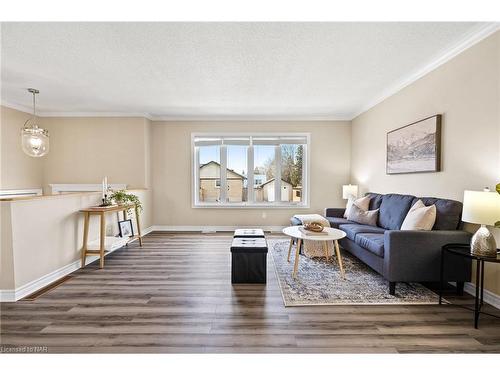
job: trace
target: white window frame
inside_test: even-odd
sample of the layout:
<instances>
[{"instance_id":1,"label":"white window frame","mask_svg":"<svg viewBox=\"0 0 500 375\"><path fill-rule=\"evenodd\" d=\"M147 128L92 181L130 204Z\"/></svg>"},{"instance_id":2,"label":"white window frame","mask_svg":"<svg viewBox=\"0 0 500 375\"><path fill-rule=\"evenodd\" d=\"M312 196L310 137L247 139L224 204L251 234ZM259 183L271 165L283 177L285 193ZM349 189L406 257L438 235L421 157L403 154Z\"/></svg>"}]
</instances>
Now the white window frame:
<instances>
[{"instance_id":1,"label":"white window frame","mask_svg":"<svg viewBox=\"0 0 500 375\"><path fill-rule=\"evenodd\" d=\"M204 133L191 133L191 186L192 208L298 208L310 208L310 147L311 133L211 133ZM207 137L211 138L232 137L301 137L306 139L305 148L303 156L302 181L301 202L285 202L278 200L271 202L254 202L254 148L251 140L247 150L247 165L248 169L247 182L247 202L230 202L226 201L227 193L226 189L221 189L220 194L221 202L199 202L199 149L195 145L195 137ZM275 197L281 197L281 147L275 147L276 166L275 189ZM220 157L221 171L220 176L221 186L228 186L225 182L227 174L222 172L227 164L227 151L225 145L220 145Z\"/></svg>"}]
</instances>

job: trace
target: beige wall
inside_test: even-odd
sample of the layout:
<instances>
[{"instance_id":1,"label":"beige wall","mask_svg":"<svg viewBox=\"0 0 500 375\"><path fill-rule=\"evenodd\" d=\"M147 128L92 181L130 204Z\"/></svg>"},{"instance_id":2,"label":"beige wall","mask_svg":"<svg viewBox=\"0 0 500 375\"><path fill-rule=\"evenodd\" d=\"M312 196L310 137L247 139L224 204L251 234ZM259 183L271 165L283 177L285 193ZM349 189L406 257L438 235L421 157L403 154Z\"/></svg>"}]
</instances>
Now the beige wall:
<instances>
[{"instance_id":1,"label":"beige wall","mask_svg":"<svg viewBox=\"0 0 500 375\"><path fill-rule=\"evenodd\" d=\"M27 155L22 151L21 144L21 130L25 122L30 118L30 114L0 106L0 166L1 170L0 177L0 189L9 189L38 188L42 186L43 176L43 158L34 158Z\"/></svg>"},{"instance_id":2,"label":"beige wall","mask_svg":"<svg viewBox=\"0 0 500 375\"><path fill-rule=\"evenodd\" d=\"M286 225L293 214L300 212L313 212L322 213L325 207L337 207L345 204L341 197L341 185L349 182L350 160L350 135L351 131L349 122L269 122L262 121L258 122L153 122L153 198L155 207L153 220L156 225L183 226L229 226L242 225L279 226ZM192 208L191 172L191 132L311 132L310 189L311 209L272 209L234 209Z\"/></svg>"},{"instance_id":3,"label":"beige wall","mask_svg":"<svg viewBox=\"0 0 500 375\"><path fill-rule=\"evenodd\" d=\"M371 191L385 193L392 192L413 194L419 196L433 196L462 200L464 189L479 190L486 186L493 187L500 179L500 31L491 36L356 118L352 122L351 174L353 182L359 184L362 192ZM443 114L442 137L442 172L432 173L397 175L386 175L385 170L386 146L386 132L437 113ZM486 288L500 295L500 266L487 265ZM497 230L497 240L500 245L500 234Z\"/></svg>"},{"instance_id":4,"label":"beige wall","mask_svg":"<svg viewBox=\"0 0 500 375\"><path fill-rule=\"evenodd\" d=\"M50 131L50 152L44 159L43 185L46 190L49 183L98 183L107 175L110 183L127 183L129 188L148 188L151 177L149 148L151 122L143 118L84 118L43 118L41 124Z\"/></svg>"},{"instance_id":5,"label":"beige wall","mask_svg":"<svg viewBox=\"0 0 500 375\"><path fill-rule=\"evenodd\" d=\"M40 125L48 129L50 134L50 152L42 158L35 158L25 155L21 149L20 130L30 114L1 106L0 141L1 159L1 172L0 189L14 189L43 187L47 193L49 183L99 183L106 174L111 183L126 183L131 188L147 188L151 186L151 154L150 150L152 130L151 120L141 118L39 118Z\"/></svg>"}]
</instances>

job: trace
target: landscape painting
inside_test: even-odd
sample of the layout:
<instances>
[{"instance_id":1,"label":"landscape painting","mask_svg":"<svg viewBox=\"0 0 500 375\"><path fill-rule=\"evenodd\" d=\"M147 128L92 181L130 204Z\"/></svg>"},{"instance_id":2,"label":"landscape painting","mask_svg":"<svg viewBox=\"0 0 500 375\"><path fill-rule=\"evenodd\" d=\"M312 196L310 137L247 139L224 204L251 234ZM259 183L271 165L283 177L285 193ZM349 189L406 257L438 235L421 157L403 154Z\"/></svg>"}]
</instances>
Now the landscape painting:
<instances>
[{"instance_id":1,"label":"landscape painting","mask_svg":"<svg viewBox=\"0 0 500 375\"><path fill-rule=\"evenodd\" d=\"M440 171L441 115L435 115L387 133L387 155L386 174L392 174L434 172Z\"/></svg>"}]
</instances>

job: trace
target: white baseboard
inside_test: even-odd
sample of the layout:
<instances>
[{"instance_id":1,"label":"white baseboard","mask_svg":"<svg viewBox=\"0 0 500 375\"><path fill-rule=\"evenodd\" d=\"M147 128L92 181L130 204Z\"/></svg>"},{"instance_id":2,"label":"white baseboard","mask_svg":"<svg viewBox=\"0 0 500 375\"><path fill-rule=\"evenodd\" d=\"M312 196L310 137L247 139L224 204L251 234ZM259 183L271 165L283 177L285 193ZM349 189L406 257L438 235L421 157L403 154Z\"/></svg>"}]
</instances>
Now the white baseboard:
<instances>
[{"instance_id":1,"label":"white baseboard","mask_svg":"<svg viewBox=\"0 0 500 375\"><path fill-rule=\"evenodd\" d=\"M483 298L484 302L485 302L495 307L495 308L500 309L500 296L486 289L484 289ZM464 287L464 291L469 294L475 297L476 285L470 282L465 282ZM450 282L451 285L456 286L456 282Z\"/></svg>"},{"instance_id":2,"label":"white baseboard","mask_svg":"<svg viewBox=\"0 0 500 375\"><path fill-rule=\"evenodd\" d=\"M233 231L239 228L260 228L265 231L270 232L281 232L284 226L261 226L257 225L251 226L244 226L240 225L236 226L181 226L159 225L152 225L153 231L181 232L228 232Z\"/></svg>"},{"instance_id":3,"label":"white baseboard","mask_svg":"<svg viewBox=\"0 0 500 375\"><path fill-rule=\"evenodd\" d=\"M0 290L0 302L12 302L16 301L15 296L15 290Z\"/></svg>"},{"instance_id":4,"label":"white baseboard","mask_svg":"<svg viewBox=\"0 0 500 375\"><path fill-rule=\"evenodd\" d=\"M9 290L0 290L0 302L15 302L41 289L65 276L66 276L79 269L81 265L81 260L77 260L50 273L28 283L18 288ZM85 265L89 264L100 258L96 255L91 256L87 256ZM153 227L151 226L144 230L142 234L145 235L153 231Z\"/></svg>"},{"instance_id":5,"label":"white baseboard","mask_svg":"<svg viewBox=\"0 0 500 375\"><path fill-rule=\"evenodd\" d=\"M149 227L141 231L141 235L144 236L150 233L154 230L154 226L149 226Z\"/></svg>"},{"instance_id":6,"label":"white baseboard","mask_svg":"<svg viewBox=\"0 0 500 375\"><path fill-rule=\"evenodd\" d=\"M497 308L498 309L500 309L500 296L488 290L484 289L483 300L487 303ZM468 282L466 282L464 286L464 291L473 296L475 296L476 288L475 284Z\"/></svg>"},{"instance_id":7,"label":"white baseboard","mask_svg":"<svg viewBox=\"0 0 500 375\"><path fill-rule=\"evenodd\" d=\"M80 268L80 260L71 263L65 266L13 290L4 290L0 291L1 302L13 302L23 298L37 291L63 277L75 271ZM87 257L89 263L93 261L99 257L96 256Z\"/></svg>"}]
</instances>

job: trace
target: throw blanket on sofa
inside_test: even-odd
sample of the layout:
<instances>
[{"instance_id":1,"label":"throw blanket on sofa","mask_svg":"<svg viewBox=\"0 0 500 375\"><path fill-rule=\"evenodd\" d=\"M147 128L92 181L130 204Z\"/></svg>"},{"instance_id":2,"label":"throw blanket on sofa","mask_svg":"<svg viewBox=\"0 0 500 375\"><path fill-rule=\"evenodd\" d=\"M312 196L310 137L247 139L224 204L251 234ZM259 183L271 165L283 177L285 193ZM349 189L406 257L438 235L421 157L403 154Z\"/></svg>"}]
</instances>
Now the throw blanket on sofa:
<instances>
[{"instance_id":1,"label":"throw blanket on sofa","mask_svg":"<svg viewBox=\"0 0 500 375\"><path fill-rule=\"evenodd\" d=\"M317 257L324 257L324 242L322 241L304 240L304 255L310 258ZM313 222L317 222L321 223L325 227L330 227L328 220L322 216L317 214L306 214L302 215L295 215L293 216L301 221L303 225L309 223ZM328 241L328 254L330 257L333 253L333 241Z\"/></svg>"}]
</instances>

